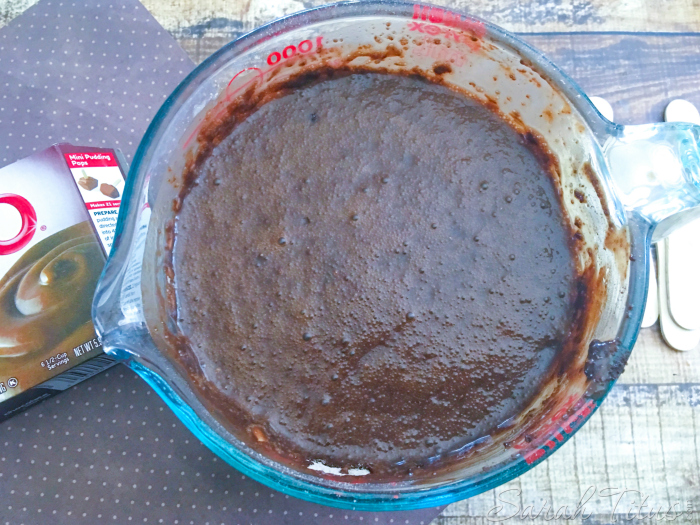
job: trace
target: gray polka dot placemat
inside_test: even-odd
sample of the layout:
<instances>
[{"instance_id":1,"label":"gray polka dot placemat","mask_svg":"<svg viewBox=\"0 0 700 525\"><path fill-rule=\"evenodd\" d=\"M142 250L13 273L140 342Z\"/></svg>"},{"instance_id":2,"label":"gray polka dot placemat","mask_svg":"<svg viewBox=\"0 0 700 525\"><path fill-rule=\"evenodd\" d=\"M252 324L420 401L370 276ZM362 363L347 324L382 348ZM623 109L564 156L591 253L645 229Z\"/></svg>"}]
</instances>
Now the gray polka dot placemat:
<instances>
[{"instance_id":1,"label":"gray polka dot placemat","mask_svg":"<svg viewBox=\"0 0 700 525\"><path fill-rule=\"evenodd\" d=\"M368 513L344 511L304 502L271 490L243 476L211 453L181 424L149 386L121 364L110 371L89 380L0 424L0 525L136 523L306 525L339 523L362 524L428 525L441 509L394 513ZM130 160L153 115L170 92L194 66L184 52L136 0L61 2L53 0L37 4L0 31L0 167L61 141L121 148Z\"/></svg>"},{"instance_id":2,"label":"gray polka dot placemat","mask_svg":"<svg viewBox=\"0 0 700 525\"><path fill-rule=\"evenodd\" d=\"M45 0L32 7L0 31L0 166L6 165L58 142L120 148L130 161L151 119L165 99L194 66L190 58L137 0L97 1L93 0L71 1Z\"/></svg>"}]
</instances>

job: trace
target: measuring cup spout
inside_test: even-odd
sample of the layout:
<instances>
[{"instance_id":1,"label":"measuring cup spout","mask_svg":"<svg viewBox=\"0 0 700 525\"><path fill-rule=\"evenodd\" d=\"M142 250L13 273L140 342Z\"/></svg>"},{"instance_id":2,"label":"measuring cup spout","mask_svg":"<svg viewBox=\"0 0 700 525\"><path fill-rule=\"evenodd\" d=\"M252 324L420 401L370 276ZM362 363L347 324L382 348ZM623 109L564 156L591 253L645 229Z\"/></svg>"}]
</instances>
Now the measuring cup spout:
<instances>
[{"instance_id":1,"label":"measuring cup spout","mask_svg":"<svg viewBox=\"0 0 700 525\"><path fill-rule=\"evenodd\" d=\"M664 237L674 230L700 216L700 126L679 123L616 126L605 143L603 149L614 184L614 189L624 207L639 214L653 226L652 242Z\"/></svg>"}]
</instances>

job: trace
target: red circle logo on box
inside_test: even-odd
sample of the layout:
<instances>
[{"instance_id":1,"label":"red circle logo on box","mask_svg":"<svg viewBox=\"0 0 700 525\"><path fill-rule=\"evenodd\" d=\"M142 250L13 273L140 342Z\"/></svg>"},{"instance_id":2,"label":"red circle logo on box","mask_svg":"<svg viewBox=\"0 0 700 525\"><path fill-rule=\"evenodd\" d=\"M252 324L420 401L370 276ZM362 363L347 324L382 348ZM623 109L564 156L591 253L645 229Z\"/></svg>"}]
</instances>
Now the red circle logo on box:
<instances>
[{"instance_id":1,"label":"red circle logo on box","mask_svg":"<svg viewBox=\"0 0 700 525\"><path fill-rule=\"evenodd\" d=\"M13 206L19 213L21 217L21 227L19 233L10 239L4 240L0 239L0 255L6 255L14 253L25 247L31 240L35 234L37 219L35 210L29 201L19 195L11 194L0 194L0 204L7 204Z\"/></svg>"}]
</instances>

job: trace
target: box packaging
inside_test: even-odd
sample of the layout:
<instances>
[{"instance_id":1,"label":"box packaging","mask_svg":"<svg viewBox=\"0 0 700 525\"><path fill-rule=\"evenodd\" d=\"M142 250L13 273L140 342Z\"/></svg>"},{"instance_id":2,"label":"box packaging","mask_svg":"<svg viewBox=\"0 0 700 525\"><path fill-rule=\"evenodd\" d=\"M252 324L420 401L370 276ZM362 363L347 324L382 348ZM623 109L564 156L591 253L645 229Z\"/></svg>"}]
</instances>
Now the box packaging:
<instances>
[{"instance_id":1,"label":"box packaging","mask_svg":"<svg viewBox=\"0 0 700 525\"><path fill-rule=\"evenodd\" d=\"M0 422L13 415L112 366L115 362L103 353L91 319L91 307L95 288L112 244L125 180L126 166L118 150L59 144L0 169Z\"/></svg>"}]
</instances>

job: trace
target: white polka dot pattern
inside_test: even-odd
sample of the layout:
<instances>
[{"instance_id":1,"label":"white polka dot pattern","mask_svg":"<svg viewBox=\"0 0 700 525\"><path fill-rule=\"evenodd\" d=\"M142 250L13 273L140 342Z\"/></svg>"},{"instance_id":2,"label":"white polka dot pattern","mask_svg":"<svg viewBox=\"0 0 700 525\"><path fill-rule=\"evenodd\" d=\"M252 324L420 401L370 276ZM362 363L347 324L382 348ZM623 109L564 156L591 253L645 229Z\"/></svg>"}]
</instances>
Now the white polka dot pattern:
<instances>
[{"instance_id":1,"label":"white polka dot pattern","mask_svg":"<svg viewBox=\"0 0 700 525\"><path fill-rule=\"evenodd\" d=\"M374 513L345 511L308 503L271 490L244 476L218 458L190 434L149 386L123 365L112 369L30 409L0 425L0 524L31 524L44 523L75 525L102 523L157 523L199 525L216 524L314 525L339 523L361 525L428 525L440 509L393 513Z\"/></svg>"},{"instance_id":2,"label":"white polka dot pattern","mask_svg":"<svg viewBox=\"0 0 700 525\"><path fill-rule=\"evenodd\" d=\"M193 63L175 41L136 0L96 0L68 1L46 0L29 9L0 31L0 167L59 142L120 148L130 161L150 121L164 100L193 67Z\"/></svg>"}]
</instances>

